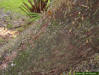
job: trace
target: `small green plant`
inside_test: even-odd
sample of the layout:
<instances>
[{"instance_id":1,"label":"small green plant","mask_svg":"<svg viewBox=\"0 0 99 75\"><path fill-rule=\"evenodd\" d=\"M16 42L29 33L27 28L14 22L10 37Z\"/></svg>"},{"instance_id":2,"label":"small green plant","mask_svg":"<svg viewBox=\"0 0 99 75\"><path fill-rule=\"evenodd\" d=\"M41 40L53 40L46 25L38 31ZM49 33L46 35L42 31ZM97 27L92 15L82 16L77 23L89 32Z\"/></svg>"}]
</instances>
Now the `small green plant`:
<instances>
[{"instance_id":1,"label":"small green plant","mask_svg":"<svg viewBox=\"0 0 99 75\"><path fill-rule=\"evenodd\" d=\"M8 29L13 28L13 25L12 24L8 24L7 27Z\"/></svg>"},{"instance_id":2,"label":"small green plant","mask_svg":"<svg viewBox=\"0 0 99 75\"><path fill-rule=\"evenodd\" d=\"M48 7L47 2L48 4L48 0L28 0L27 2L23 2L23 3L20 8L22 9L20 10L23 10L29 17L36 18L40 18L37 16L41 16L39 15L42 11L46 11Z\"/></svg>"}]
</instances>

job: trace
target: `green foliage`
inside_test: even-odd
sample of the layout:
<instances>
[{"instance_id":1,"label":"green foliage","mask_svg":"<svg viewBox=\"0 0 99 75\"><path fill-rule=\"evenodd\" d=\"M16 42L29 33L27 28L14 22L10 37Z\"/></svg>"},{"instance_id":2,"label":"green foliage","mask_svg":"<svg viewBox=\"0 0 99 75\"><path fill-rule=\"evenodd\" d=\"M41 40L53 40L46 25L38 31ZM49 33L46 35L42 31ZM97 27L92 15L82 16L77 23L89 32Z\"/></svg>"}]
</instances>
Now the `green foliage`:
<instances>
[{"instance_id":1,"label":"green foliage","mask_svg":"<svg viewBox=\"0 0 99 75\"><path fill-rule=\"evenodd\" d=\"M23 2L23 3L20 7L20 9L26 13L30 18L32 18L33 21L39 18L40 18L40 13L47 10L49 1L47 0L28 0L27 2Z\"/></svg>"},{"instance_id":2,"label":"green foliage","mask_svg":"<svg viewBox=\"0 0 99 75\"><path fill-rule=\"evenodd\" d=\"M0 8L4 8L6 12L7 11L10 10L15 12L22 13L24 12L20 10L19 7L22 3L24 0L0 0Z\"/></svg>"},{"instance_id":3,"label":"green foliage","mask_svg":"<svg viewBox=\"0 0 99 75\"><path fill-rule=\"evenodd\" d=\"M0 37L0 42L4 42L5 40L4 39Z\"/></svg>"},{"instance_id":4,"label":"green foliage","mask_svg":"<svg viewBox=\"0 0 99 75\"><path fill-rule=\"evenodd\" d=\"M8 24L7 27L8 29L13 28L13 25L12 24Z\"/></svg>"},{"instance_id":5,"label":"green foliage","mask_svg":"<svg viewBox=\"0 0 99 75\"><path fill-rule=\"evenodd\" d=\"M23 2L23 4L20 8L25 12L28 13L32 12L33 13L40 13L45 10L46 10L47 6L48 0L28 0L27 4L26 2Z\"/></svg>"},{"instance_id":6,"label":"green foliage","mask_svg":"<svg viewBox=\"0 0 99 75\"><path fill-rule=\"evenodd\" d=\"M31 17L30 22L32 21L36 21L35 20L40 18L40 14L36 13L29 13L27 14Z\"/></svg>"},{"instance_id":7,"label":"green foliage","mask_svg":"<svg viewBox=\"0 0 99 75\"><path fill-rule=\"evenodd\" d=\"M24 27L20 27L16 29L17 31L22 32L24 29Z\"/></svg>"}]
</instances>

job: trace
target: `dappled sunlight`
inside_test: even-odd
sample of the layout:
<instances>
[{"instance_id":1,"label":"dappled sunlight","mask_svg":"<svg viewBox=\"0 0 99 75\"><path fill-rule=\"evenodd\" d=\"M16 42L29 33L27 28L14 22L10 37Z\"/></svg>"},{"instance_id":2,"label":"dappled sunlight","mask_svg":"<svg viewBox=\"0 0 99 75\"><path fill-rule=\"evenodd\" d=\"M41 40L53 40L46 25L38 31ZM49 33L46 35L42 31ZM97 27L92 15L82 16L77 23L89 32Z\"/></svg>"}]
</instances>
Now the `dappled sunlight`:
<instances>
[{"instance_id":1,"label":"dappled sunlight","mask_svg":"<svg viewBox=\"0 0 99 75\"><path fill-rule=\"evenodd\" d=\"M19 31L13 30L8 30L7 28L1 27L0 28L0 36L6 38L6 37L9 38L7 37L15 38L17 36L18 32Z\"/></svg>"}]
</instances>

